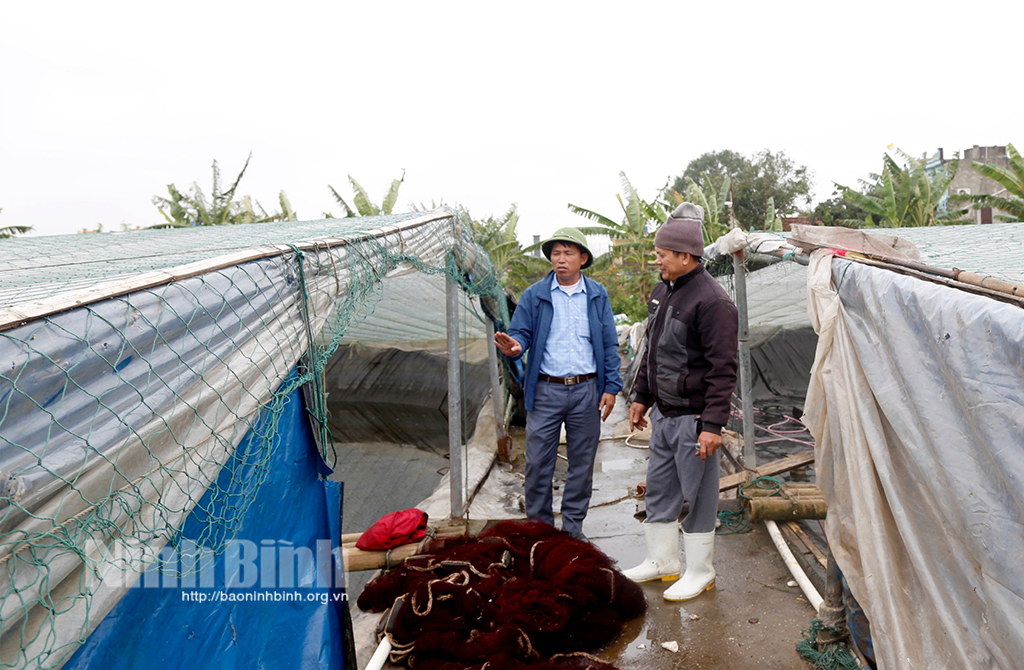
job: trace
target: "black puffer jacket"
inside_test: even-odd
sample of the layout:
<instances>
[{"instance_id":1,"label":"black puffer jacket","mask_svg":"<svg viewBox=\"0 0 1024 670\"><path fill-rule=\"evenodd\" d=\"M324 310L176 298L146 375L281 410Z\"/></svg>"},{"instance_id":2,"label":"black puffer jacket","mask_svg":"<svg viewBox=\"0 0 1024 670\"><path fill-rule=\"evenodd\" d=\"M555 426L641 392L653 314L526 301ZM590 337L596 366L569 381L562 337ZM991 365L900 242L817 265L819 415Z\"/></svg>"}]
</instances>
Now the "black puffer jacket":
<instances>
[{"instance_id":1,"label":"black puffer jacket","mask_svg":"<svg viewBox=\"0 0 1024 670\"><path fill-rule=\"evenodd\" d=\"M673 285L665 280L655 288L648 306L649 314L647 348L637 376L634 400L650 407L655 401L665 417L699 413L705 430L719 434L728 420L731 410L731 397L737 382L738 312L725 290L703 267L699 267L677 279Z\"/></svg>"}]
</instances>

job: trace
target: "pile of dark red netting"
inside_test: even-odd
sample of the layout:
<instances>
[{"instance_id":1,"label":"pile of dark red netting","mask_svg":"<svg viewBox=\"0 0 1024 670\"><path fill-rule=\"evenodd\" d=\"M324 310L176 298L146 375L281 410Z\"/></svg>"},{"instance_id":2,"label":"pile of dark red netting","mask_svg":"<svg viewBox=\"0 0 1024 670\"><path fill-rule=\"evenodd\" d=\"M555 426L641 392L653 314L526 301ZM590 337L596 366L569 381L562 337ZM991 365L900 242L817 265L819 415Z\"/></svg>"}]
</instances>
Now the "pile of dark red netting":
<instances>
[{"instance_id":1,"label":"pile of dark red netting","mask_svg":"<svg viewBox=\"0 0 1024 670\"><path fill-rule=\"evenodd\" d=\"M368 584L358 599L360 609L384 613L377 634L389 636L393 649L390 661L421 670L435 670L516 668L574 670L609 670L615 667L590 655L618 637L625 621L645 613L647 605L642 589L615 569L613 561L590 542L574 539L542 522L503 521L475 537L468 536L446 541L442 547L412 558Z\"/></svg>"}]
</instances>

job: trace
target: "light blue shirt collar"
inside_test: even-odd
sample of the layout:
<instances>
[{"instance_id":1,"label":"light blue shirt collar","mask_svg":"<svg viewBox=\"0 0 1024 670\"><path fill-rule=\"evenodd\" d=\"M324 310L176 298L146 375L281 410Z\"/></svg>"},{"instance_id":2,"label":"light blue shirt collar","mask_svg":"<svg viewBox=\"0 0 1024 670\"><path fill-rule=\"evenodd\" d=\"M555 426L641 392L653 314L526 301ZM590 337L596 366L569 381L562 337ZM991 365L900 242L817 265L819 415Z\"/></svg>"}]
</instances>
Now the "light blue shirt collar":
<instances>
[{"instance_id":1,"label":"light blue shirt collar","mask_svg":"<svg viewBox=\"0 0 1024 670\"><path fill-rule=\"evenodd\" d=\"M550 290L553 291L561 289L567 294L571 295L577 292L587 293L586 284L584 277L581 273L577 289L571 293L563 288L559 283L556 275L552 272L551 286Z\"/></svg>"}]
</instances>

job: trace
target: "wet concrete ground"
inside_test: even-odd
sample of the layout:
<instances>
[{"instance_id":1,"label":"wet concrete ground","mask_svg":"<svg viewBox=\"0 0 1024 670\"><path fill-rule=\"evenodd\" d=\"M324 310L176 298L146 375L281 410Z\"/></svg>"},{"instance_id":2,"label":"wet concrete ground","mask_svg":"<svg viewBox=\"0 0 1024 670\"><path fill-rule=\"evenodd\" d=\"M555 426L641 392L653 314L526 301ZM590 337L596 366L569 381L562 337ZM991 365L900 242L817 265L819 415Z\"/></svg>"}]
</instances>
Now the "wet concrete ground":
<instances>
[{"instance_id":1,"label":"wet concrete ground","mask_svg":"<svg viewBox=\"0 0 1024 670\"><path fill-rule=\"evenodd\" d=\"M668 584L655 582L642 585L648 599L649 609L645 617L629 623L619 640L599 656L624 670L666 668L810 668L798 656L794 647L815 614L797 587L787 587L791 577L763 526L757 526L751 533L716 537L715 557L716 587L693 600L682 603L669 603L660 596ZM643 534L638 521L624 522L620 517L629 512L628 503L596 509L585 526L595 544L619 562L620 568L632 567L644 558ZM675 641L680 651L674 653L661 647L663 643Z\"/></svg>"},{"instance_id":2,"label":"wet concrete ground","mask_svg":"<svg viewBox=\"0 0 1024 670\"><path fill-rule=\"evenodd\" d=\"M653 583L643 585L650 606L646 616L627 623L624 633L609 648L595 655L625 670L688 668L812 668L798 656L794 647L816 614L796 586L786 586L792 578L762 524L749 533L717 537L715 550L716 588L686 603L669 603L660 597L667 584ZM637 483L645 479L647 450L628 447L622 437L628 433L622 399L604 425L595 468L594 493L589 514L582 529L591 541L619 563L620 570L634 566L645 557L642 523L634 516L638 504L633 492ZM523 463L521 457L510 466L497 464L481 487L470 510L471 528L490 520L524 517L521 504ZM352 602L361 668L375 646L368 639L379 615L360 614ZM555 509L560 505L560 493L565 475L565 461L560 459L555 476ZM513 434L514 444L522 452L523 434ZM678 645L677 653L663 648L661 644L674 642Z\"/></svg>"},{"instance_id":3,"label":"wet concrete ground","mask_svg":"<svg viewBox=\"0 0 1024 670\"><path fill-rule=\"evenodd\" d=\"M718 536L715 547L716 588L686 603L671 603L660 597L668 583L654 582L643 585L650 607L645 617L628 623L622 636L607 650L596 655L624 670L687 668L812 668L796 654L795 646L816 614L797 587L786 586L792 579L762 523L750 533ZM637 500L627 496L636 483L645 479L647 451L626 446L623 439L613 437L629 433L624 421L625 411L620 405L605 424L599 449L594 482L594 499L583 529L590 540L619 563L620 569L631 568L645 558L642 522L634 517ZM660 645L675 641L680 651L671 652ZM563 478L565 467L558 468Z\"/></svg>"}]
</instances>

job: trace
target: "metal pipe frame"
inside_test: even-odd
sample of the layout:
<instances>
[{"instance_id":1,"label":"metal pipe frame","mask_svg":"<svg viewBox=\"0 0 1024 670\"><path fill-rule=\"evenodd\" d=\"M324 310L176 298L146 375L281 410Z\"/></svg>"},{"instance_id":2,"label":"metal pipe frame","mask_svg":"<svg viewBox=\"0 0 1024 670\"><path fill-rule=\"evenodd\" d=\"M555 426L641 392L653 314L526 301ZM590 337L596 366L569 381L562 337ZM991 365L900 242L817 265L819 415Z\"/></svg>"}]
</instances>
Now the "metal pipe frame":
<instances>
[{"instance_id":1,"label":"metal pipe frame","mask_svg":"<svg viewBox=\"0 0 1024 670\"><path fill-rule=\"evenodd\" d=\"M460 287L450 276L446 284L446 326L447 348L448 399L449 447L449 474L451 498L451 519L464 519L466 494L464 485L466 453L463 442L462 427L461 363L460 356L459 310Z\"/></svg>"},{"instance_id":2,"label":"metal pipe frame","mask_svg":"<svg viewBox=\"0 0 1024 670\"><path fill-rule=\"evenodd\" d=\"M743 416L742 421L744 444L744 464L749 472L756 471L757 463L754 447L754 426L752 392L752 372L746 286L746 271L744 265L744 250L733 253L734 279L736 294L736 304L738 311L739 330L738 335L739 347L740 387Z\"/></svg>"}]
</instances>

